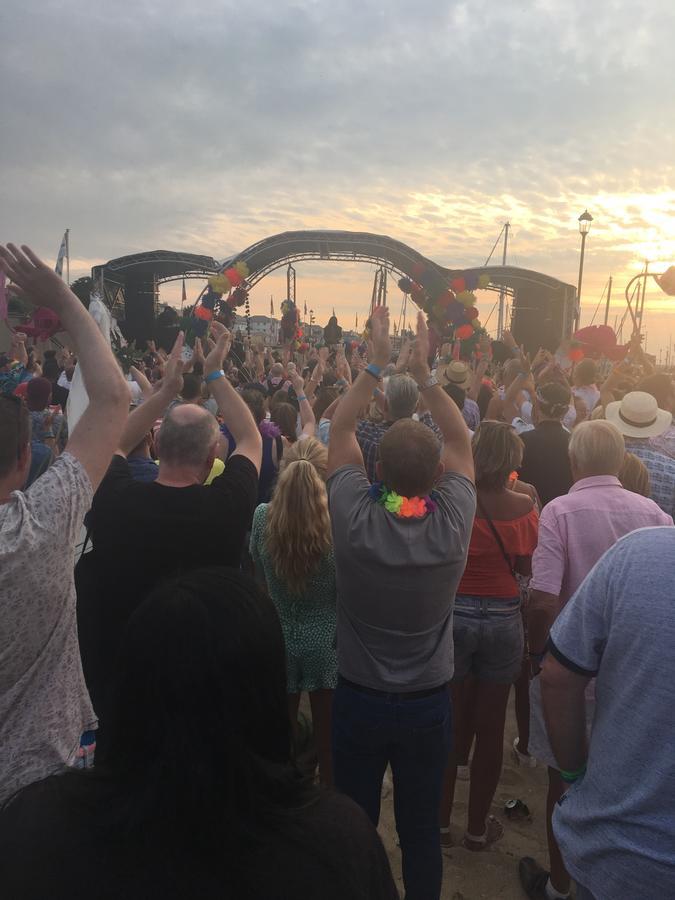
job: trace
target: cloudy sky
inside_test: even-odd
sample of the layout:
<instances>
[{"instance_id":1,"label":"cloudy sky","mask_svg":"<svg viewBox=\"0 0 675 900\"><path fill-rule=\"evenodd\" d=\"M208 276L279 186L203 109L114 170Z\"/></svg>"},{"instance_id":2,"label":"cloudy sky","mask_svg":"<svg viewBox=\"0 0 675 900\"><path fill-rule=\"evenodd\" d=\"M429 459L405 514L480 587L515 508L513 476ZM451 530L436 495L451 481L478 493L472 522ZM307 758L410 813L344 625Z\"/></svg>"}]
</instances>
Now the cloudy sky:
<instances>
[{"instance_id":1,"label":"cloudy sky","mask_svg":"<svg viewBox=\"0 0 675 900\"><path fill-rule=\"evenodd\" d=\"M576 283L579 258L578 216L587 206L595 218L587 246L583 323L589 322L610 271L615 277L616 314L623 314L620 296L627 280L649 258L656 270L675 260L675 84L673 73L675 6L672 1L542 0L538 2L423 0L323 0L171 3L166 0L4 0L0 8L0 108L3 137L0 147L0 239L27 241L53 259L65 227L71 228L72 277L85 273L92 264L134 251L177 248L225 257L272 233L300 228L342 228L390 234L445 265L482 264L506 219L513 225L510 261ZM334 304L348 326L367 307L373 274L368 266L299 265L298 296L324 318ZM675 306L654 288L647 293L649 349L657 353L675 330ZM253 293L253 312L267 312L271 292L278 304L284 293L282 277L269 277Z\"/></svg>"}]
</instances>

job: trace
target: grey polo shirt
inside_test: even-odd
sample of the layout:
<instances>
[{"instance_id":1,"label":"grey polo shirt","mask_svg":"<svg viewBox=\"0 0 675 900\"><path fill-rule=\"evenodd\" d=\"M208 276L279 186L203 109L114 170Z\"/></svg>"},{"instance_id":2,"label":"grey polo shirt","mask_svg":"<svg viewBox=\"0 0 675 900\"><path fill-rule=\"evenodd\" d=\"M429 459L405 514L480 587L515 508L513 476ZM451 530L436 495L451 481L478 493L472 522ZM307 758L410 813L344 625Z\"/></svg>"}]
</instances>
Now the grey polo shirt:
<instances>
[{"instance_id":1,"label":"grey polo shirt","mask_svg":"<svg viewBox=\"0 0 675 900\"><path fill-rule=\"evenodd\" d=\"M338 605L337 633L339 673L357 684L383 691L404 692L431 689L451 680L453 673L453 609L457 586L464 570L475 510L475 488L469 479L456 473L445 473L435 487L436 510L421 519L397 518L369 496L370 485L363 468L351 465L338 469L328 481L329 498L337 575Z\"/></svg>"}]
</instances>

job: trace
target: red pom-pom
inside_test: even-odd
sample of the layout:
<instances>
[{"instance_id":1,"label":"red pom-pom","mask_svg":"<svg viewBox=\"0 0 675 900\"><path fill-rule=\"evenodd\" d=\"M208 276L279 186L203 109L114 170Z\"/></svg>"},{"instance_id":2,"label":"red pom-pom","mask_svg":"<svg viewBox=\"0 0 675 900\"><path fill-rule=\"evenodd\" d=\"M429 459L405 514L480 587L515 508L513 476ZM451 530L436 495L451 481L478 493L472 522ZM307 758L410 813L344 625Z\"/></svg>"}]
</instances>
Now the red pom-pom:
<instances>
[{"instance_id":1,"label":"red pom-pom","mask_svg":"<svg viewBox=\"0 0 675 900\"><path fill-rule=\"evenodd\" d=\"M213 311L202 305L200 305L195 308L194 313L195 317L204 321L210 321L213 317Z\"/></svg>"},{"instance_id":2,"label":"red pom-pom","mask_svg":"<svg viewBox=\"0 0 675 900\"><path fill-rule=\"evenodd\" d=\"M455 300L455 296L450 290L445 291L437 298L436 303L443 308L445 308Z\"/></svg>"},{"instance_id":3,"label":"red pom-pom","mask_svg":"<svg viewBox=\"0 0 675 900\"><path fill-rule=\"evenodd\" d=\"M472 336L474 332L474 330L472 326L468 324L465 324L458 327L455 332L455 336L460 340L464 340Z\"/></svg>"},{"instance_id":4,"label":"red pom-pom","mask_svg":"<svg viewBox=\"0 0 675 900\"><path fill-rule=\"evenodd\" d=\"M230 282L233 288L237 286L243 281L243 279L240 273L236 268L233 267L225 271L225 275Z\"/></svg>"},{"instance_id":5,"label":"red pom-pom","mask_svg":"<svg viewBox=\"0 0 675 900\"><path fill-rule=\"evenodd\" d=\"M465 313L468 317L470 319L474 319L478 317L479 315L479 311L477 308L473 307L468 309L467 309Z\"/></svg>"},{"instance_id":6,"label":"red pom-pom","mask_svg":"<svg viewBox=\"0 0 675 900\"><path fill-rule=\"evenodd\" d=\"M459 277L451 280L451 287L455 293L461 293L466 289L466 285L464 277Z\"/></svg>"},{"instance_id":7,"label":"red pom-pom","mask_svg":"<svg viewBox=\"0 0 675 900\"><path fill-rule=\"evenodd\" d=\"M418 280L425 273L426 269L425 265L420 262L413 264L411 271L413 276Z\"/></svg>"},{"instance_id":8,"label":"red pom-pom","mask_svg":"<svg viewBox=\"0 0 675 900\"><path fill-rule=\"evenodd\" d=\"M582 360L585 356L583 348L576 348L570 350L568 354L569 358L572 362L576 363Z\"/></svg>"}]
</instances>

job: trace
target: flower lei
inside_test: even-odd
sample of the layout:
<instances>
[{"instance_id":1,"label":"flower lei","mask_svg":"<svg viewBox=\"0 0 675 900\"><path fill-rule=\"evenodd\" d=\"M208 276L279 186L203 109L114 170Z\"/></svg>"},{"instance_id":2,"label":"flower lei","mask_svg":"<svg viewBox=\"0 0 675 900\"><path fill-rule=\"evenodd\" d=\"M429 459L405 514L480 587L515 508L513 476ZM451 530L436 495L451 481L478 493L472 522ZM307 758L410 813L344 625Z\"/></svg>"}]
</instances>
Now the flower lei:
<instances>
[{"instance_id":1,"label":"flower lei","mask_svg":"<svg viewBox=\"0 0 675 900\"><path fill-rule=\"evenodd\" d=\"M381 482L375 482L370 489L370 495L373 500L398 517L405 518L422 518L428 513L435 511L437 505L432 495L424 497L414 497L410 498L404 497L389 489Z\"/></svg>"}]
</instances>

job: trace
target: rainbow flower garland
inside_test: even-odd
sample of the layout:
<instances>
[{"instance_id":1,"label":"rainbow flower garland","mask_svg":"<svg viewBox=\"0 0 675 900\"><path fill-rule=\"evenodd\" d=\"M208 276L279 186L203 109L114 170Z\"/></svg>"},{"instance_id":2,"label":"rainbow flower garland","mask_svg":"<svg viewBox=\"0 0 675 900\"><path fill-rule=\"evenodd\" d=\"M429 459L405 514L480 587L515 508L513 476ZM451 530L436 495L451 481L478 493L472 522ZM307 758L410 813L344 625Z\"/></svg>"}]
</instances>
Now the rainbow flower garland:
<instances>
[{"instance_id":1,"label":"rainbow flower garland","mask_svg":"<svg viewBox=\"0 0 675 900\"><path fill-rule=\"evenodd\" d=\"M407 498L389 490L382 482L375 482L370 489L370 495L373 500L383 506L392 514L402 518L421 518L435 510L438 506L432 496Z\"/></svg>"}]
</instances>

